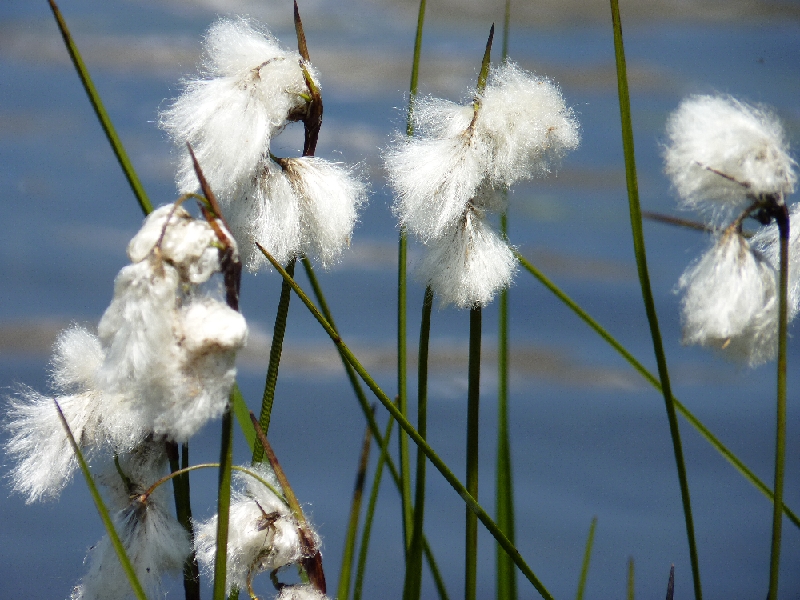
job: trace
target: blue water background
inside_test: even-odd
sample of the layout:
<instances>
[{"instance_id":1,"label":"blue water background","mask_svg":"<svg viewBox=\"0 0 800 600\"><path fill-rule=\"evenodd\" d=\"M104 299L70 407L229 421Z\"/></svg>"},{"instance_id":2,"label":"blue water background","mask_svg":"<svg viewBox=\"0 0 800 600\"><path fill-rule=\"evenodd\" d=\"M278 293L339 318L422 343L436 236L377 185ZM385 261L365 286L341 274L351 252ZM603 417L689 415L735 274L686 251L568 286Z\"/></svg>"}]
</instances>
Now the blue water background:
<instances>
[{"instance_id":1,"label":"blue water background","mask_svg":"<svg viewBox=\"0 0 800 600\"><path fill-rule=\"evenodd\" d=\"M511 419L519 550L556 599L574 595L589 523L599 517L585 598L623 597L628 557L635 559L637 598L663 597L671 563L676 567L676 598L690 598L692 585L679 489L662 398L544 288L522 271L511 290L512 381ZM0 5L0 291L0 386L23 382L44 392L51 332L71 321L96 323L110 299L114 275L126 263L124 248L142 217L71 67L45 2L5 0ZM577 21L548 29L522 23L513 29L509 53L524 67L554 77L581 121L583 142L551 179L516 188L512 195L510 239L650 368L655 366L632 255L609 22ZM396 229L382 175L379 150L403 124L414 24L412 13L352 0L303 7L311 57L321 68L326 113L317 155L360 163L371 179L372 194L343 264L319 276L344 339L373 360L376 379L391 396L396 388L391 359L394 331ZM722 92L775 108L796 148L800 140L800 25L795 19L767 17L695 22L636 21L625 29L642 208L676 213L674 197L662 172L660 149L666 116L687 93ZM109 112L154 203L174 200L170 146L155 124L158 108L177 93L179 77L194 72L201 34L220 9L180 2L65 0L62 6ZM771 483L774 436L774 366L741 369L704 350L680 346L679 299L672 291L683 269L709 242L700 234L646 222L649 266L676 395L766 482ZM364 420L341 370L314 371L283 363L270 433L275 449L321 535L329 589L335 589ZM772 506L682 420L705 598L762 598L766 595ZM56 503L26 506L21 498L0 491L0 597L65 598L85 570L85 552L103 533L82 481L75 481ZM467 313L448 309L434 312L432 349L442 360L432 376L429 412L430 443L461 477L464 471ZM430 21L423 42L422 92L460 99L475 77L489 24L468 19ZM431 467L425 527L453 598L463 594L463 502ZM382 488L364 597L399 597L403 585L398 493L388 483ZM799 348L790 340L786 503L800 511ZM492 513L496 382L495 367L487 362L482 379L481 502ZM274 272L244 277L242 310L256 331L270 332L280 284ZM292 305L286 344L297 354L337 360L325 335L298 302ZM800 598L800 531L785 520L780 598ZM293 44L288 2L244 4L254 16L262 16L287 46ZM494 545L481 529L478 597L493 598ZM239 383L254 410L263 388L263 356L242 366ZM192 479L196 517L213 511L214 473ZM193 443L193 461L217 459L218 423L213 423ZM409 288L410 346L414 347L423 288L414 282ZM484 311L484 345L494 345L497 315L495 305ZM283 154L297 153L299 131L291 130L280 139ZM537 593L520 576L520 598L535 598ZM433 599L435 591L426 570L423 596ZM237 460L248 460L244 442L238 438ZM269 598L271 584L262 576L260 592ZM181 597L178 583L168 597Z\"/></svg>"}]
</instances>

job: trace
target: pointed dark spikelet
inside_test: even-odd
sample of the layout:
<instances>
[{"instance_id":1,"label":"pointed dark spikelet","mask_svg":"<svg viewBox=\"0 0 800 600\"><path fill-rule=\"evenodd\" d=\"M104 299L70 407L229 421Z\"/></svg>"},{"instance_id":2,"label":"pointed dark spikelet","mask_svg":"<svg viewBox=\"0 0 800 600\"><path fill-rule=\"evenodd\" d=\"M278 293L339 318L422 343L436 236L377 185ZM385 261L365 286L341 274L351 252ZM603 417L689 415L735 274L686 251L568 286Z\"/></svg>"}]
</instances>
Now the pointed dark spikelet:
<instances>
[{"instance_id":1,"label":"pointed dark spikelet","mask_svg":"<svg viewBox=\"0 0 800 600\"><path fill-rule=\"evenodd\" d=\"M233 248L227 235L223 234L217 223L216 219L222 222L229 232L230 228L225 220L220 207L214 194L204 175L191 146L188 142L187 147L193 162L194 169L199 181L203 194L208 202L211 210L201 204L201 210L209 225L213 228L219 239L225 243L225 248L221 250L220 267L223 276L226 293L226 303L232 309L238 311L241 281L242 265L238 258L234 255Z\"/></svg>"},{"instance_id":2,"label":"pointed dark spikelet","mask_svg":"<svg viewBox=\"0 0 800 600\"><path fill-rule=\"evenodd\" d=\"M491 59L490 58L495 26L492 24L487 42L477 83L477 90L478 94L482 93L486 86Z\"/></svg>"},{"instance_id":3,"label":"pointed dark spikelet","mask_svg":"<svg viewBox=\"0 0 800 600\"><path fill-rule=\"evenodd\" d=\"M298 43L298 51L304 61L310 61L304 32L299 12L297 1L295 0L294 3L294 21Z\"/></svg>"},{"instance_id":4,"label":"pointed dark spikelet","mask_svg":"<svg viewBox=\"0 0 800 600\"><path fill-rule=\"evenodd\" d=\"M256 433L257 438L267 457L292 512L298 524L298 528L306 556L300 561L309 578L309 582L322 594L326 593L326 582L322 562L322 556L317 547L302 509L274 452L258 420L251 410L250 418Z\"/></svg>"},{"instance_id":5,"label":"pointed dark spikelet","mask_svg":"<svg viewBox=\"0 0 800 600\"><path fill-rule=\"evenodd\" d=\"M671 566L666 597L666 600L673 600L674 592L674 564Z\"/></svg>"}]
</instances>

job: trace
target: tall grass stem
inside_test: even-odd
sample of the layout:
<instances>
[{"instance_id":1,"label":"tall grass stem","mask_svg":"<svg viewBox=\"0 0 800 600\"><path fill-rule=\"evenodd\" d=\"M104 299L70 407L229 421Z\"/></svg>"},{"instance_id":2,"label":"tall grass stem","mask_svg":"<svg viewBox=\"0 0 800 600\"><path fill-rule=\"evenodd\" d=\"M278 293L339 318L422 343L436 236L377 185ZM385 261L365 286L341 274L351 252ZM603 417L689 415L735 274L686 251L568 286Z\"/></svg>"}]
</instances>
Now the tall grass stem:
<instances>
[{"instance_id":1,"label":"tall grass stem","mask_svg":"<svg viewBox=\"0 0 800 600\"><path fill-rule=\"evenodd\" d=\"M576 595L576 600L583 600L588 575L597 521L596 515L592 520L587 538L583 560L580 574L578 587Z\"/></svg>"},{"instance_id":2,"label":"tall grass stem","mask_svg":"<svg viewBox=\"0 0 800 600\"><path fill-rule=\"evenodd\" d=\"M702 600L702 589L688 482L683 454L678 421L672 395L668 371L654 302L651 289L648 271L636 172L634 142L623 40L618 0L610 0L612 17L623 147L625 159L626 177L633 241L641 290L649 325L663 393L678 474L691 562L695 600Z\"/></svg>"},{"instance_id":3,"label":"tall grass stem","mask_svg":"<svg viewBox=\"0 0 800 600\"><path fill-rule=\"evenodd\" d=\"M219 473L218 482L218 497L217 548L214 569L213 600L224 600L226 596L227 553L232 466L233 458L233 417L230 405L224 413L222 419L222 426Z\"/></svg>"},{"instance_id":4,"label":"tall grass stem","mask_svg":"<svg viewBox=\"0 0 800 600\"><path fill-rule=\"evenodd\" d=\"M466 458L466 490L477 503L478 493L479 455L480 362L481 340L482 310L480 306L470 309L469 334L468 389ZM475 600L477 592L477 568L478 552L477 517L474 511L467 506L465 528L465 600Z\"/></svg>"},{"instance_id":5,"label":"tall grass stem","mask_svg":"<svg viewBox=\"0 0 800 600\"><path fill-rule=\"evenodd\" d=\"M551 600L552 596L532 570L515 547L498 527L496 523L483 508L469 493L466 488L447 465L401 413L391 400L375 381L341 338L334 330L300 287L263 247L259 246L260 250L284 279L288 281L297 295L358 373L361 378L400 426L423 451L434 466L473 512L490 533L503 547L520 570L544 599Z\"/></svg>"}]
</instances>

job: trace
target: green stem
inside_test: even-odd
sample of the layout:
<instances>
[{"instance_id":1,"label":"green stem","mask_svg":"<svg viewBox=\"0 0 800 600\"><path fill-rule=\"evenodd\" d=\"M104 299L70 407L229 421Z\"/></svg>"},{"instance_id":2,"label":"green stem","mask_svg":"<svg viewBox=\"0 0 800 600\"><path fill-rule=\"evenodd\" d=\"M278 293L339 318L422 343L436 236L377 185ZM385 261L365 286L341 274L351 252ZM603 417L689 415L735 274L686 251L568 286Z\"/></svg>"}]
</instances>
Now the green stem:
<instances>
[{"instance_id":1,"label":"green stem","mask_svg":"<svg viewBox=\"0 0 800 600\"><path fill-rule=\"evenodd\" d=\"M387 450L394 421L390 416L385 433L380 439L382 451L379 457L375 472L365 517L357 565L356 576L354 587L353 600L361 600L366 564L377 502L384 467L389 457Z\"/></svg>"},{"instance_id":2,"label":"green stem","mask_svg":"<svg viewBox=\"0 0 800 600\"><path fill-rule=\"evenodd\" d=\"M472 496L445 463L402 414L386 394L374 380L300 287L263 247L257 246L284 279L290 283L291 287L350 363L361 378L400 426L423 451L429 460L467 505L476 515L490 533L501 545L511 557L513 561L543 598L550 600L552 596L524 560L519 552L498 527L496 523Z\"/></svg>"},{"instance_id":3,"label":"green stem","mask_svg":"<svg viewBox=\"0 0 800 600\"><path fill-rule=\"evenodd\" d=\"M539 270L520 254L514 252L520 264L599 335L605 341L614 349L649 383L658 391L662 393L661 382L651 373L609 333L576 303ZM771 489L759 478L708 429L701 421L673 396L673 401L679 413L727 460L752 484L770 500L774 502L774 495ZM782 510L796 527L800 528L800 519L785 503Z\"/></svg>"},{"instance_id":4,"label":"green stem","mask_svg":"<svg viewBox=\"0 0 800 600\"><path fill-rule=\"evenodd\" d=\"M466 464L466 492L477 501L478 495L479 448L479 424L481 329L482 308L478 305L470 310L469 362L468 367L468 394ZM477 515L467 507L466 514L465 547L465 600L476 600L478 543L477 534Z\"/></svg>"},{"instance_id":5,"label":"green stem","mask_svg":"<svg viewBox=\"0 0 800 600\"><path fill-rule=\"evenodd\" d=\"M233 418L230 405L222 416L222 427L218 489L218 495L217 550L215 558L213 594L214 600L224 600L226 588L227 560L227 553L231 484L233 445Z\"/></svg>"},{"instance_id":6,"label":"green stem","mask_svg":"<svg viewBox=\"0 0 800 600\"><path fill-rule=\"evenodd\" d=\"M628 564L627 583L627 600L634 600L635 596L634 579L634 562L633 558L629 558Z\"/></svg>"},{"instance_id":7,"label":"green stem","mask_svg":"<svg viewBox=\"0 0 800 600\"><path fill-rule=\"evenodd\" d=\"M398 403L401 414L407 417L407 306L407 239L405 231L401 230L399 237L398 250L398 333L397 343L398 357ZM407 436L401 431L398 436L400 469L402 516L404 539L404 550L407 556L411 543L413 512L411 501L411 489L410 456ZM407 136L413 136L413 104L418 91L419 70L426 3L426 0L420 0L411 71L409 103L407 117Z\"/></svg>"},{"instance_id":8,"label":"green stem","mask_svg":"<svg viewBox=\"0 0 800 600\"><path fill-rule=\"evenodd\" d=\"M96 89L63 17L55 1L49 0L49 3L73 64L76 70L95 113L131 188L141 208L146 215L153 211L153 207L134 169L109 116Z\"/></svg>"},{"instance_id":9,"label":"green stem","mask_svg":"<svg viewBox=\"0 0 800 600\"><path fill-rule=\"evenodd\" d=\"M340 356L347 374L355 393L360 406L370 428L372 434L381 449L381 459L385 461L389 468L392 479L401 495L402 489L400 474L388 452L388 445L383 444L383 439L374 416L374 412L365 395L357 375L345 356L340 351ZM315 295L320 305L320 310L334 331L338 332L324 296L310 262L304 256L303 264ZM441 599L446 600L447 594L442 577L428 543L427 539L423 534L423 545L426 559ZM249 416L246 416L250 430L253 426L249 424Z\"/></svg>"},{"instance_id":10,"label":"green stem","mask_svg":"<svg viewBox=\"0 0 800 600\"><path fill-rule=\"evenodd\" d=\"M193 549L194 536L192 521L188 472L182 470L188 467L188 443L182 444L183 460L181 463L177 442L166 442L167 453L169 460L173 486L173 492L176 508L176 518L186 531ZM199 581L199 570L196 560L194 550L185 559L183 570L183 581L186 600L199 600L200 596ZM179 470L182 474L175 475Z\"/></svg>"},{"instance_id":11,"label":"green stem","mask_svg":"<svg viewBox=\"0 0 800 600\"><path fill-rule=\"evenodd\" d=\"M611 0L611 6L621 122L627 185L633 241L643 299L648 320L663 393L678 474L691 562L695 599L701 600L702 592L696 543L688 483L678 423L656 311L649 280L636 173L634 143L621 23L618 4L618 0Z\"/></svg>"},{"instance_id":12,"label":"green stem","mask_svg":"<svg viewBox=\"0 0 800 600\"><path fill-rule=\"evenodd\" d=\"M782 527L782 506L784 482L786 434L786 405L787 339L787 309L788 287L788 251L790 227L788 212L783 204L776 215L780 238L780 256L778 334L777 395L775 454L774 495L772 533L770 563L769 590L768 600L778 600L778 591Z\"/></svg>"},{"instance_id":13,"label":"green stem","mask_svg":"<svg viewBox=\"0 0 800 600\"><path fill-rule=\"evenodd\" d=\"M133 592L138 600L147 600L145 593L121 541L114 527L113 522L91 474L89 468L58 403L54 401L61 422L77 460L101 519L114 549L131 586Z\"/></svg>"},{"instance_id":14,"label":"green stem","mask_svg":"<svg viewBox=\"0 0 800 600\"><path fill-rule=\"evenodd\" d=\"M282 284L278 307L274 325L269 361L262 401L259 423L266 436L269 428L282 351L283 342L291 297L290 288L284 280ZM252 462L262 462L264 458L264 450L260 444L255 444ZM292 258L287 265L286 270L293 277L296 259Z\"/></svg>"},{"instance_id":15,"label":"green stem","mask_svg":"<svg viewBox=\"0 0 800 600\"><path fill-rule=\"evenodd\" d=\"M576 595L576 600L581 600L583 599L588 573L597 521L596 515L591 522L589 533L587 539L584 556L581 569L578 588Z\"/></svg>"},{"instance_id":16,"label":"green stem","mask_svg":"<svg viewBox=\"0 0 800 600\"><path fill-rule=\"evenodd\" d=\"M404 600L419 600L421 593L422 559L423 553L423 530L426 480L426 460L424 455L417 447L416 468L416 485L413 518L413 531L409 553L406 563L406 569L403 596ZM423 439L427 439L427 399L428 365L431 313L433 301L433 290L428 286L425 291L422 309L419 344L418 361L418 387L417 428Z\"/></svg>"},{"instance_id":17,"label":"green stem","mask_svg":"<svg viewBox=\"0 0 800 600\"><path fill-rule=\"evenodd\" d=\"M337 600L347 600L349 596L350 584L353 562L355 555L355 546L358 529L358 523L362 501L370 450L370 446L372 438L370 430L367 426L361 452L348 523L345 545L343 554L338 587Z\"/></svg>"}]
</instances>

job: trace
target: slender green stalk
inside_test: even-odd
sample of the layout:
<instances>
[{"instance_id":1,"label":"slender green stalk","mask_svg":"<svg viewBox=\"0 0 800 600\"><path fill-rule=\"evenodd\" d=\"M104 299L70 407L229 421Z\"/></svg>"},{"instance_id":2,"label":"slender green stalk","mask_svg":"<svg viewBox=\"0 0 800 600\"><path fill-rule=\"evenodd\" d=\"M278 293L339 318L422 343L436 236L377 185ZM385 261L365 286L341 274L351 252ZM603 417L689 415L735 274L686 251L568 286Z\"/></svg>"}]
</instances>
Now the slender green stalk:
<instances>
[{"instance_id":1,"label":"slender green stalk","mask_svg":"<svg viewBox=\"0 0 800 600\"><path fill-rule=\"evenodd\" d=\"M268 367L259 420L259 424L266 435L269 429L276 385L277 381L290 302L291 294L289 286L284 281L282 285L277 312L275 320ZM264 450L259 444L255 444L252 462L260 462L264 460ZM287 265L286 270L293 278L296 259L292 258Z\"/></svg>"},{"instance_id":2,"label":"slender green stalk","mask_svg":"<svg viewBox=\"0 0 800 600\"><path fill-rule=\"evenodd\" d=\"M387 462L392 478L398 490L402 495L402 488L400 476L388 451L388 447L382 443L382 438L372 409L365 395L357 375L344 355L340 352L341 359L360 406L370 428L372 434L381 449L381 458ZM338 333L331 313L310 261L304 256L302 261L316 298L319 304L320 310L333 329ZM423 545L424 553L441 598L446 599L447 595L443 580L426 538L423 533Z\"/></svg>"},{"instance_id":3,"label":"slender green stalk","mask_svg":"<svg viewBox=\"0 0 800 600\"><path fill-rule=\"evenodd\" d=\"M255 450L255 431L249 417L249 409L241 393L238 383L234 383L231 394L233 401L233 409L238 423L251 452Z\"/></svg>"},{"instance_id":4,"label":"slender green stalk","mask_svg":"<svg viewBox=\"0 0 800 600\"><path fill-rule=\"evenodd\" d=\"M468 367L468 395L466 461L466 489L472 498L478 499L479 445L480 356L481 350L481 330L482 310L479 305L470 310L469 362ZM477 575L478 542L477 535L477 515L467 507L466 513L465 550L465 600L476 600Z\"/></svg>"},{"instance_id":5,"label":"slender green stalk","mask_svg":"<svg viewBox=\"0 0 800 600\"><path fill-rule=\"evenodd\" d=\"M790 228L787 206L782 205L776 216L780 238L780 256L778 334L777 397L775 453L774 493L772 533L770 563L769 590L768 600L778 600L778 591L782 527L782 506L784 483L786 435L786 404L787 334L788 264L788 251Z\"/></svg>"},{"instance_id":6,"label":"slender green stalk","mask_svg":"<svg viewBox=\"0 0 800 600\"><path fill-rule=\"evenodd\" d=\"M513 483L513 474L509 425L508 389L509 377L509 363L508 358L509 342L508 305L509 289L501 290L499 301L498 346L498 421L497 444L496 485L496 518L499 526L514 544L515 540L515 517ZM518 596L516 570L513 564L503 550L497 545L496 550L496 600L516 600ZM506 0L502 38L502 61L507 60L509 40L511 1ZM500 221L501 234L505 240L508 236L508 214L507 210L501 214Z\"/></svg>"},{"instance_id":7,"label":"slender green stalk","mask_svg":"<svg viewBox=\"0 0 800 600\"><path fill-rule=\"evenodd\" d=\"M634 575L634 561L632 557L628 560L627 585L627 600L635 600Z\"/></svg>"},{"instance_id":8,"label":"slender green stalk","mask_svg":"<svg viewBox=\"0 0 800 600\"><path fill-rule=\"evenodd\" d=\"M594 538L597 522L597 518L596 516L592 519L586 544L576 596L576 600L581 600L583 599L589 568Z\"/></svg>"},{"instance_id":9,"label":"slender green stalk","mask_svg":"<svg viewBox=\"0 0 800 600\"><path fill-rule=\"evenodd\" d=\"M372 438L370 430L367 426L362 447L349 518L338 586L337 600L348 600L353 562L355 555L355 546L358 529L358 523L361 507Z\"/></svg>"},{"instance_id":10,"label":"slender green stalk","mask_svg":"<svg viewBox=\"0 0 800 600\"><path fill-rule=\"evenodd\" d=\"M610 0L611 6L623 144L625 159L627 187L634 247L643 299L650 328L665 404L678 474L691 562L695 599L701 600L702 594L699 566L688 483L677 417L671 391L669 376L656 311L649 280L640 206L638 195L638 188L627 76L618 0Z\"/></svg>"},{"instance_id":11,"label":"slender green stalk","mask_svg":"<svg viewBox=\"0 0 800 600\"><path fill-rule=\"evenodd\" d=\"M173 492L176 508L176 518L186 531L189 537L192 548L193 546L194 534L192 523L189 482L188 472L183 470L188 467L188 443L182 444L182 460L179 454L178 444L174 442L166 442L167 453L170 465L170 471L174 476L178 471L182 472L173 478ZM199 573L199 568L196 561L193 549L185 560L183 570L183 581L186 600L199 600L200 596Z\"/></svg>"},{"instance_id":12,"label":"slender green stalk","mask_svg":"<svg viewBox=\"0 0 800 600\"><path fill-rule=\"evenodd\" d=\"M73 64L76 70L91 104L116 157L140 206L145 214L152 212L153 207L135 171L114 127L112 122L93 83L87 68L71 35L64 19L55 1L49 0L50 7L53 13Z\"/></svg>"},{"instance_id":13,"label":"slender green stalk","mask_svg":"<svg viewBox=\"0 0 800 600\"><path fill-rule=\"evenodd\" d=\"M413 518L413 529L411 543L406 563L406 568L403 595L404 600L419 600L421 593L422 561L423 549L423 530L426 480L426 460L424 454L417 447L416 468L416 483ZM427 399L428 365L431 313L433 301L433 292L429 285L425 291L422 309L418 357L418 387L417 428L423 439L427 439Z\"/></svg>"},{"instance_id":14,"label":"slender green stalk","mask_svg":"<svg viewBox=\"0 0 800 600\"><path fill-rule=\"evenodd\" d=\"M398 249L398 337L397 341L398 361L398 403L400 412L407 418L407 257L407 238L405 230L400 231ZM402 519L404 537L404 549L407 555L411 543L413 512L411 501L411 489L410 456L407 436L401 431L398 436L401 484ZM414 131L413 124L413 106L418 90L419 69L426 4L426 0L420 0L411 71L409 103L407 117L407 135L412 136Z\"/></svg>"},{"instance_id":15,"label":"slender green stalk","mask_svg":"<svg viewBox=\"0 0 800 600\"><path fill-rule=\"evenodd\" d=\"M515 252L520 264L588 325L605 341L613 348L649 383L658 391L662 391L661 384L657 378L651 373L609 333L576 303L539 270L520 254ZM774 502L774 495L771 489L759 478L708 429L701 421L673 396L673 401L679 413L727 460L750 482L770 500ZM785 503L782 510L796 527L800 528L800 519Z\"/></svg>"},{"instance_id":16,"label":"slender green stalk","mask_svg":"<svg viewBox=\"0 0 800 600\"><path fill-rule=\"evenodd\" d=\"M73 451L75 455L82 473L85 479L91 495L107 533L130 584L135 596L140 600L147 600L146 596L122 543L114 527L113 522L91 474L87 464L57 401L54 401L61 423L64 428Z\"/></svg>"},{"instance_id":17,"label":"slender green stalk","mask_svg":"<svg viewBox=\"0 0 800 600\"><path fill-rule=\"evenodd\" d=\"M390 417L388 421L384 435L380 438L380 444L382 448L376 467L365 516L357 565L353 596L353 600L361 600L364 576L366 571L366 564L371 536L372 525L374 521L375 511L384 467L389 456L387 451L391 433L395 421Z\"/></svg>"},{"instance_id":18,"label":"slender green stalk","mask_svg":"<svg viewBox=\"0 0 800 600\"><path fill-rule=\"evenodd\" d=\"M301 288L262 246L258 245L260 250L284 279L290 283L291 287L350 363L361 378L400 426L423 451L434 466L470 508L490 533L503 547L520 570L544 599L553 599L551 595L525 561L519 552L498 527L496 523L467 490L446 464L403 415L375 381Z\"/></svg>"},{"instance_id":19,"label":"slender green stalk","mask_svg":"<svg viewBox=\"0 0 800 600\"><path fill-rule=\"evenodd\" d=\"M224 413L222 419L222 427L218 489L218 495L217 550L215 558L213 594L214 600L224 600L226 588L227 555L232 464L233 450L233 418L230 405Z\"/></svg>"}]
</instances>

